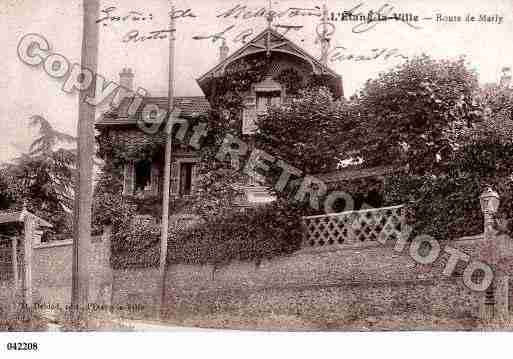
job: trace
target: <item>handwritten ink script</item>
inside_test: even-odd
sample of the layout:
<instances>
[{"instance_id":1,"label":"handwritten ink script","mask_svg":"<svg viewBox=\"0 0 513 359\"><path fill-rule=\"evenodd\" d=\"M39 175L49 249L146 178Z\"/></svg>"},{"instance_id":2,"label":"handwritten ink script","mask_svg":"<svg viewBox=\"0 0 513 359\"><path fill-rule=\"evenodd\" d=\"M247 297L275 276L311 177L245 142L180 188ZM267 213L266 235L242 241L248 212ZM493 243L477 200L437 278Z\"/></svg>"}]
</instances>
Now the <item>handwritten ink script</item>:
<instances>
[{"instance_id":1,"label":"handwritten ink script","mask_svg":"<svg viewBox=\"0 0 513 359\"><path fill-rule=\"evenodd\" d=\"M302 30L305 26L290 21L295 18L302 17L316 17L321 21L316 28L317 43L321 36L328 39L328 44L336 29L336 23L345 22L357 22L352 28L352 33L363 33L391 20L402 22L415 29L420 28L413 23L419 22L419 16L409 13L398 12L393 5L386 3L375 9L366 8L366 2L361 2L350 8L329 13L327 17L323 16L323 12L320 6L306 7L289 7L283 10L274 10L264 7L251 7L240 4L223 8L216 13L216 18L232 20L233 22L216 32L201 34L192 34L192 40L209 40L215 43L219 40L242 44L246 44L256 33L257 29L250 27L241 29L238 25L245 20L259 18L287 19L287 24L279 23L272 24L273 29L283 35ZM362 52L352 51L342 46L329 46L329 54L328 58L330 62L351 61L368 61L380 59L408 58L395 48L377 48ZM102 9L102 15L96 22L105 26L110 24L135 23L154 20L153 14L132 10L124 13L114 6ZM143 32L137 29L131 29L120 39L124 43L140 43L145 41L169 39L175 29L161 29L147 32ZM184 21L193 20L198 18L194 10L190 8L182 9L176 8L166 12L170 18ZM323 29L322 35L319 29Z\"/></svg>"},{"instance_id":2,"label":"handwritten ink script","mask_svg":"<svg viewBox=\"0 0 513 359\"><path fill-rule=\"evenodd\" d=\"M150 40L160 40L167 39L169 35L175 31L174 29L172 30L162 30L150 31L147 35L140 34L139 30L131 30L123 37L122 42L126 43L133 42L135 43Z\"/></svg>"},{"instance_id":3,"label":"handwritten ink script","mask_svg":"<svg viewBox=\"0 0 513 359\"><path fill-rule=\"evenodd\" d=\"M102 23L103 26L107 26L111 23L136 22L153 21L153 14L151 13L146 14L141 11L131 10L125 13L118 15L119 11L117 7L108 7L100 11L104 15L95 21L98 23ZM173 9L169 11L169 16L174 19L187 18L195 18L197 17L194 13L191 8L186 9Z\"/></svg>"},{"instance_id":4,"label":"handwritten ink script","mask_svg":"<svg viewBox=\"0 0 513 359\"><path fill-rule=\"evenodd\" d=\"M408 56L401 53L399 49L395 48L376 48L370 49L368 53L364 53L356 54L352 52L348 49L342 46L336 46L329 51L328 58L329 62L356 61L356 62L363 61L370 61L375 60L382 59L386 60L394 58L408 59Z\"/></svg>"},{"instance_id":5,"label":"handwritten ink script","mask_svg":"<svg viewBox=\"0 0 513 359\"><path fill-rule=\"evenodd\" d=\"M103 16L96 20L96 23L100 23L104 26L114 23L133 22L147 22L153 20L153 16L151 13L147 14L143 12L139 11L129 11L120 15L115 15L118 11L117 7L107 7L109 8L102 9L101 12Z\"/></svg>"},{"instance_id":6,"label":"handwritten ink script","mask_svg":"<svg viewBox=\"0 0 513 359\"><path fill-rule=\"evenodd\" d=\"M140 11L131 10L125 13L118 14L119 12L118 7L108 7L101 10L102 15L103 16L96 20L96 23L106 26L110 24L123 23L136 23L153 21L153 14L150 13L146 14L144 12ZM172 29L166 29L150 31L146 34L142 34L139 30L135 29L129 31L123 36L121 41L125 43L133 42L136 43L151 40L162 40L167 39L170 34L176 30ZM188 9L173 9L169 11L169 17L173 19L188 18L195 18L197 17L190 8Z\"/></svg>"},{"instance_id":7,"label":"handwritten ink script","mask_svg":"<svg viewBox=\"0 0 513 359\"><path fill-rule=\"evenodd\" d=\"M387 3L375 10L364 11L365 2L362 2L351 8L338 12L332 12L328 19L323 19L323 25L329 25L332 29L331 34L335 29L334 22L341 21L355 21L359 22L351 29L355 33L362 33L370 30L374 28L380 23L392 20L403 22L415 29L421 28L411 22L419 22L419 16L408 13L401 13L395 12L395 7ZM247 6L238 4L218 13L217 17L225 19L244 20L255 18L272 16L274 18L292 18L300 16L305 16L322 17L322 11L320 7L316 6L312 8L298 8L290 7L281 11L275 11L264 7L256 8L250 8ZM196 35L191 38L198 40L212 40L213 43L219 40L227 40L226 36L235 29L236 25L233 24L216 33L203 35ZM254 29L244 29L230 39L236 43L246 43L249 37L255 34ZM304 27L301 25L284 25L280 24L274 26L276 30L281 30L282 35L286 35L291 30L299 30Z\"/></svg>"},{"instance_id":8,"label":"handwritten ink script","mask_svg":"<svg viewBox=\"0 0 513 359\"><path fill-rule=\"evenodd\" d=\"M223 10L216 16L219 18L224 18L241 19L245 20L253 18L264 18L271 16L274 18L305 16L310 16L319 17L323 15L320 7L316 6L312 8L304 8L290 7L282 11L276 11L263 7L252 9L244 5L238 4L227 10Z\"/></svg>"},{"instance_id":9,"label":"handwritten ink script","mask_svg":"<svg viewBox=\"0 0 513 359\"><path fill-rule=\"evenodd\" d=\"M197 17L193 12L191 8L189 8L185 10L181 9L174 9L170 10L169 14L172 19L189 18L197 18Z\"/></svg>"},{"instance_id":10,"label":"handwritten ink script","mask_svg":"<svg viewBox=\"0 0 513 359\"><path fill-rule=\"evenodd\" d=\"M230 40L234 43L239 43L246 44L252 36L256 35L254 28L247 28L241 31L238 31L233 34L236 27L236 25L230 25L223 30L214 34L198 35L193 36L192 39L197 40L210 40L214 43L218 40ZM297 31L302 29L304 27L301 25L285 25L277 24L272 27L282 35L286 35L289 31L293 30Z\"/></svg>"}]
</instances>

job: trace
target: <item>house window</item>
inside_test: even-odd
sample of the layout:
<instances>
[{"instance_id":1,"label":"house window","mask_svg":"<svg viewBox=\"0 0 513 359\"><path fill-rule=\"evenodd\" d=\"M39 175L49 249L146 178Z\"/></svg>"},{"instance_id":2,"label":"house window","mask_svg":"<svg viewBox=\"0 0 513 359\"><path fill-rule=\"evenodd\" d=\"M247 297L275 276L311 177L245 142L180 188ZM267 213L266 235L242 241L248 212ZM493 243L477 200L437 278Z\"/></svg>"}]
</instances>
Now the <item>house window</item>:
<instances>
[{"instance_id":1,"label":"house window","mask_svg":"<svg viewBox=\"0 0 513 359\"><path fill-rule=\"evenodd\" d=\"M194 191L195 183L197 174L196 173L197 168L195 159L180 159L171 163L171 167L170 180L170 194L173 196L186 196L191 195Z\"/></svg>"},{"instance_id":2,"label":"house window","mask_svg":"<svg viewBox=\"0 0 513 359\"><path fill-rule=\"evenodd\" d=\"M260 115L267 113L268 109L273 106L279 106L281 103L281 91L268 91L264 92L257 92L257 102L256 104L257 114Z\"/></svg>"},{"instance_id":3,"label":"house window","mask_svg":"<svg viewBox=\"0 0 513 359\"><path fill-rule=\"evenodd\" d=\"M194 165L196 164L189 162L184 162L180 164L180 196L189 195L192 193L193 177L193 173Z\"/></svg>"},{"instance_id":4,"label":"house window","mask_svg":"<svg viewBox=\"0 0 513 359\"><path fill-rule=\"evenodd\" d=\"M255 133L257 129L258 116L266 114L270 107L280 105L282 101L282 95L284 95L282 86L269 75L265 77L262 81L252 86L251 95L245 98L244 108L242 116L242 133L245 134L251 135Z\"/></svg>"},{"instance_id":5,"label":"house window","mask_svg":"<svg viewBox=\"0 0 513 359\"><path fill-rule=\"evenodd\" d=\"M158 191L159 185L159 164L148 160L143 160L139 161L129 161L124 164L124 172L123 195L130 196L139 193L146 193L151 192L155 195Z\"/></svg>"},{"instance_id":6,"label":"house window","mask_svg":"<svg viewBox=\"0 0 513 359\"><path fill-rule=\"evenodd\" d=\"M151 190L151 173L152 169L151 162L147 160L144 160L136 162L135 167L135 191L147 191Z\"/></svg>"}]
</instances>

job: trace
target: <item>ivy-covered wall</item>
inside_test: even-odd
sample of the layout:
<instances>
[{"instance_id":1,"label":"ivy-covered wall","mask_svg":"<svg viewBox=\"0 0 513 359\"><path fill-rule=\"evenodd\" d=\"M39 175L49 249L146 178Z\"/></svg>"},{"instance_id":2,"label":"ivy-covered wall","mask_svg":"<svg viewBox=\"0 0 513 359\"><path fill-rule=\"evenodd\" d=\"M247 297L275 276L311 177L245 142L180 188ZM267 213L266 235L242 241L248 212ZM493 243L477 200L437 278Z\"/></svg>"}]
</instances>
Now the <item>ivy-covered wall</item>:
<instances>
[{"instance_id":1,"label":"ivy-covered wall","mask_svg":"<svg viewBox=\"0 0 513 359\"><path fill-rule=\"evenodd\" d=\"M283 87L287 96L297 96L300 89L311 86L330 85L332 80L312 73L307 62L282 54L273 54L269 57L262 54L245 58L230 65L222 76L211 79L209 98L211 109L208 116L191 119L191 127L199 120L207 123L208 134L203 140L202 147L198 152L197 186L194 194L187 198L171 198L171 214L184 211L198 215L203 221L196 230L179 233L171 229L169 261L180 263L225 263L235 259L251 261L289 254L299 248L301 210L292 205L284 203L243 214L238 213L235 201L241 198L242 192L232 185L246 184L247 177L230 164L219 161L215 156L225 136L231 134L252 141L241 133L241 116L245 98L251 93L252 85L260 82L269 76ZM159 221L161 214L161 194L151 197L122 196L123 180L123 168L127 161L159 158L162 163L165 141L164 131L160 131L155 135L146 134L134 126L120 126L102 129L97 137L99 157L105 161L96 189L94 213L98 227L106 223L113 224L112 250L113 254L111 262L114 268L130 268L153 267L158 266L160 237ZM150 214L156 221L133 227L133 220L137 214ZM173 152L187 150L186 146L176 145ZM337 87L333 86L333 92L339 95ZM238 216L236 221L231 220L234 216Z\"/></svg>"}]
</instances>

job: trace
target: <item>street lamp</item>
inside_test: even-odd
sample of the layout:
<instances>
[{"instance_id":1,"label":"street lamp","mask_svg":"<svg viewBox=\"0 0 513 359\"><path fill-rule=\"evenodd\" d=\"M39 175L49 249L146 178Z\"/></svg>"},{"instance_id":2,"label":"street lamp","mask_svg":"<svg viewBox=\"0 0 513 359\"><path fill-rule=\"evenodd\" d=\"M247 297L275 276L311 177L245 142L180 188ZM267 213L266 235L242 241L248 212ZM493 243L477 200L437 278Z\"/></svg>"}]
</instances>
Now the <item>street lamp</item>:
<instances>
[{"instance_id":1,"label":"street lamp","mask_svg":"<svg viewBox=\"0 0 513 359\"><path fill-rule=\"evenodd\" d=\"M484 240L491 240L494 233L495 215L498 210L500 202L500 198L497 192L495 192L492 188L488 187L480 196L480 204L484 219ZM496 303L495 294L495 283L492 283L486 291L483 299L484 301L483 314L485 319L490 320L494 319L495 315L495 307ZM492 253L491 256L488 260L495 264L494 256Z\"/></svg>"},{"instance_id":2,"label":"street lamp","mask_svg":"<svg viewBox=\"0 0 513 359\"><path fill-rule=\"evenodd\" d=\"M497 192L495 192L492 188L488 187L482 194L480 197L480 201L481 209L485 214L487 213L492 214L497 212L499 206L500 200L500 198Z\"/></svg>"},{"instance_id":3,"label":"street lamp","mask_svg":"<svg viewBox=\"0 0 513 359\"><path fill-rule=\"evenodd\" d=\"M497 213L500 202L500 198L497 192L496 192L489 187L481 194L480 199L480 203L484 218L484 236L485 240L491 239L494 231L495 218L495 214Z\"/></svg>"}]
</instances>

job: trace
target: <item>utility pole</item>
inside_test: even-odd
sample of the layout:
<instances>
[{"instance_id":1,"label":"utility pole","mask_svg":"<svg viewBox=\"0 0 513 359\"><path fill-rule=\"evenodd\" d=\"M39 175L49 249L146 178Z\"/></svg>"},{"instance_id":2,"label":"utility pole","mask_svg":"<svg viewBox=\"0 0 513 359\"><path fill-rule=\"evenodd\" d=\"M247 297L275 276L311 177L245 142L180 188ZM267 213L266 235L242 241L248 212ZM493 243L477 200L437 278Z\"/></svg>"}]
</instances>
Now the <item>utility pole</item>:
<instances>
[{"instance_id":1,"label":"utility pole","mask_svg":"<svg viewBox=\"0 0 513 359\"><path fill-rule=\"evenodd\" d=\"M171 157L172 153L172 114L174 107L174 66L175 44L175 35L176 33L174 15L174 6L171 6L170 21L169 53L168 104L168 117L166 127L166 139L163 192L162 213L161 246L160 250L159 283L160 287L158 313L162 315L163 304L165 299L165 283L168 240L169 218L170 184Z\"/></svg>"},{"instance_id":2,"label":"utility pole","mask_svg":"<svg viewBox=\"0 0 513 359\"><path fill-rule=\"evenodd\" d=\"M329 36L330 34L328 28L327 30L328 21L328 17L329 15L328 10L326 4L324 4L322 8L322 17L321 21L322 29L320 37L321 51L321 58L320 60L323 65L327 66L327 62L330 43L329 42Z\"/></svg>"},{"instance_id":3,"label":"utility pole","mask_svg":"<svg viewBox=\"0 0 513 359\"><path fill-rule=\"evenodd\" d=\"M94 136L95 107L86 103L85 98L89 95L94 96L98 57L98 43L99 33L96 21L99 16L99 0L83 0L83 24L81 64L82 68L91 70L93 74L93 80L88 89L79 92L79 112L77 129L78 145L77 152L78 160L75 184L74 219L74 231L72 259L72 291L71 300L72 320L77 321L81 316L81 309L86 309L88 302L89 276L88 271L88 261L91 236L92 177L93 173L93 157L95 153Z\"/></svg>"}]
</instances>

